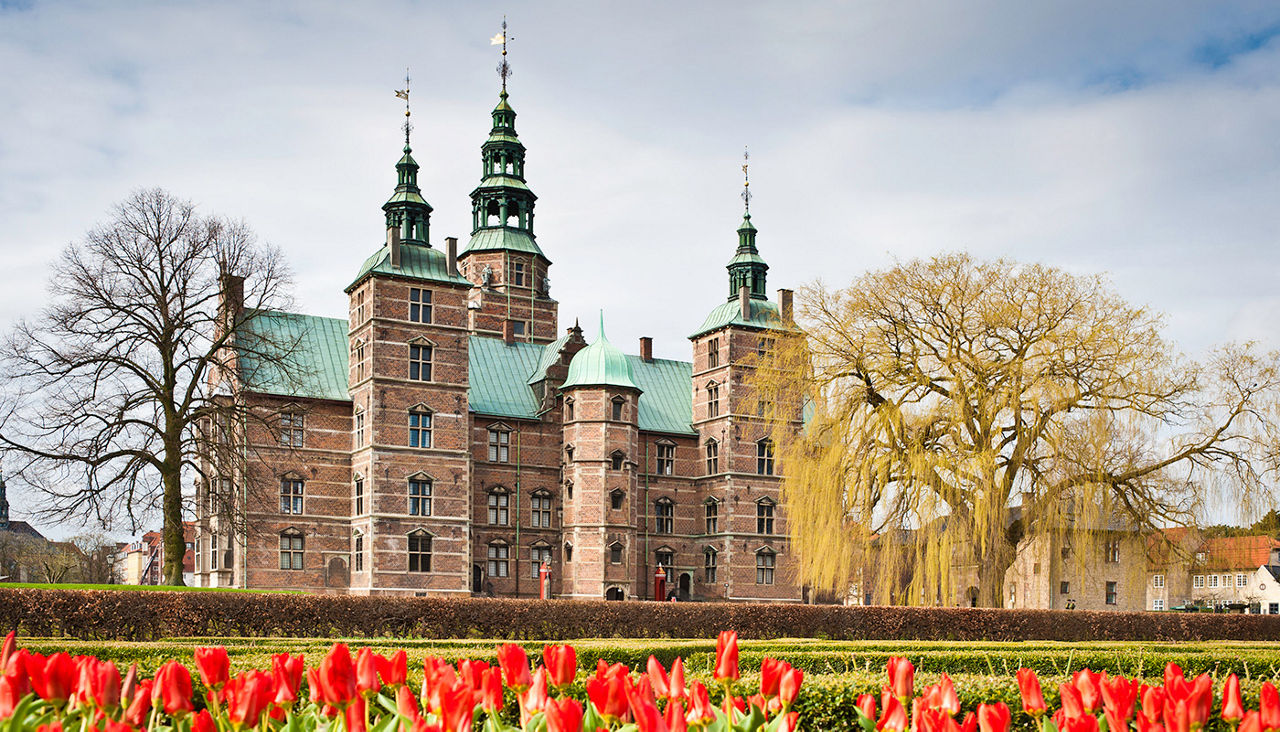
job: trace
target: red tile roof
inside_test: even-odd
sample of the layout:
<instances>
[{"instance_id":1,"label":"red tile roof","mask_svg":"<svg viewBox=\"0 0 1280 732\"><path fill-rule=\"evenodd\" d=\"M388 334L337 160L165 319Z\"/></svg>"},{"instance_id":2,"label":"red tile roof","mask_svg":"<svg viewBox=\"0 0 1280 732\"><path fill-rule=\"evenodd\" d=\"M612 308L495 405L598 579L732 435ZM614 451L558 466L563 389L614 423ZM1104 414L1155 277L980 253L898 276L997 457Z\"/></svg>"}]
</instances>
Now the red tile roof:
<instances>
[{"instance_id":1,"label":"red tile roof","mask_svg":"<svg viewBox=\"0 0 1280 732\"><path fill-rule=\"evenodd\" d=\"M1207 569L1254 569L1271 563L1272 550L1280 547L1280 542L1271 536L1257 535L1237 537L1219 537L1206 540L1196 552L1208 554L1202 566Z\"/></svg>"}]
</instances>

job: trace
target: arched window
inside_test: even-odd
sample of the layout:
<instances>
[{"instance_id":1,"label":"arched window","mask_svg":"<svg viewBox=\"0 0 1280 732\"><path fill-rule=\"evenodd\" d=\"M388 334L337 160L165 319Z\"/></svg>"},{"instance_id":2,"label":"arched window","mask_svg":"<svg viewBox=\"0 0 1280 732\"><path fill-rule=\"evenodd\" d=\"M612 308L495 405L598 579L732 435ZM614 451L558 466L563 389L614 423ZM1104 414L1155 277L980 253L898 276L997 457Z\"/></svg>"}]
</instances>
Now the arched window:
<instances>
[{"instance_id":1,"label":"arched window","mask_svg":"<svg viewBox=\"0 0 1280 732\"><path fill-rule=\"evenodd\" d=\"M408 561L409 571L423 573L431 571L432 551L432 537L427 531L419 529L408 533Z\"/></svg>"},{"instance_id":2,"label":"arched window","mask_svg":"<svg viewBox=\"0 0 1280 732\"><path fill-rule=\"evenodd\" d=\"M489 544L487 549L488 567L488 577L507 577L509 573L509 546L503 542L494 542Z\"/></svg>"},{"instance_id":3,"label":"arched window","mask_svg":"<svg viewBox=\"0 0 1280 732\"><path fill-rule=\"evenodd\" d=\"M759 550L756 554L756 564L757 572L756 583L762 585L770 585L774 584L774 575L776 564L776 553L770 549L767 548Z\"/></svg>"},{"instance_id":4,"label":"arched window","mask_svg":"<svg viewBox=\"0 0 1280 732\"><path fill-rule=\"evenodd\" d=\"M304 536L300 531L290 528L280 534L280 570L302 570L304 566Z\"/></svg>"},{"instance_id":5,"label":"arched window","mask_svg":"<svg viewBox=\"0 0 1280 732\"><path fill-rule=\"evenodd\" d=\"M718 456L718 442L713 438L707 440L705 444L706 464L706 474L711 475L719 473Z\"/></svg>"},{"instance_id":6,"label":"arched window","mask_svg":"<svg viewBox=\"0 0 1280 732\"><path fill-rule=\"evenodd\" d=\"M419 474L408 478L408 506L410 515L427 516L432 515L432 503L433 481L427 475Z\"/></svg>"},{"instance_id":7,"label":"arched window","mask_svg":"<svg viewBox=\"0 0 1280 732\"><path fill-rule=\"evenodd\" d=\"M616 396L611 401L612 419L615 421L622 421L624 418L624 410L625 400L620 396Z\"/></svg>"},{"instance_id":8,"label":"arched window","mask_svg":"<svg viewBox=\"0 0 1280 732\"><path fill-rule=\"evenodd\" d=\"M432 412L424 405L418 405L409 410L409 446L415 448L430 448L432 444Z\"/></svg>"},{"instance_id":9,"label":"arched window","mask_svg":"<svg viewBox=\"0 0 1280 732\"><path fill-rule=\"evenodd\" d=\"M552 497L550 492L541 489L534 492L531 498L532 520L531 525L535 528L551 528L552 504Z\"/></svg>"},{"instance_id":10,"label":"arched window","mask_svg":"<svg viewBox=\"0 0 1280 732\"><path fill-rule=\"evenodd\" d=\"M774 533L774 514L775 504L770 498L763 498L757 502L757 533L769 535Z\"/></svg>"},{"instance_id":11,"label":"arched window","mask_svg":"<svg viewBox=\"0 0 1280 732\"><path fill-rule=\"evenodd\" d=\"M508 525L509 521L509 494L505 488L499 487L490 490L488 494L488 523L491 525Z\"/></svg>"},{"instance_id":12,"label":"arched window","mask_svg":"<svg viewBox=\"0 0 1280 732\"><path fill-rule=\"evenodd\" d=\"M655 533L664 534L668 534L673 533L673 524L674 504L672 500L663 496L655 502Z\"/></svg>"},{"instance_id":13,"label":"arched window","mask_svg":"<svg viewBox=\"0 0 1280 732\"><path fill-rule=\"evenodd\" d=\"M774 475L774 445L771 439L766 438L757 441L757 474L770 476Z\"/></svg>"},{"instance_id":14,"label":"arched window","mask_svg":"<svg viewBox=\"0 0 1280 732\"><path fill-rule=\"evenodd\" d=\"M705 387L706 397L707 418L713 418L719 416L720 410L720 388L718 383L712 381Z\"/></svg>"},{"instance_id":15,"label":"arched window","mask_svg":"<svg viewBox=\"0 0 1280 732\"><path fill-rule=\"evenodd\" d=\"M707 583L715 583L717 580L717 572L718 554L717 550L711 547L704 548L704 581Z\"/></svg>"},{"instance_id":16,"label":"arched window","mask_svg":"<svg viewBox=\"0 0 1280 732\"><path fill-rule=\"evenodd\" d=\"M610 457L610 467L614 470L622 470L625 459L625 454L619 450L613 452Z\"/></svg>"}]
</instances>

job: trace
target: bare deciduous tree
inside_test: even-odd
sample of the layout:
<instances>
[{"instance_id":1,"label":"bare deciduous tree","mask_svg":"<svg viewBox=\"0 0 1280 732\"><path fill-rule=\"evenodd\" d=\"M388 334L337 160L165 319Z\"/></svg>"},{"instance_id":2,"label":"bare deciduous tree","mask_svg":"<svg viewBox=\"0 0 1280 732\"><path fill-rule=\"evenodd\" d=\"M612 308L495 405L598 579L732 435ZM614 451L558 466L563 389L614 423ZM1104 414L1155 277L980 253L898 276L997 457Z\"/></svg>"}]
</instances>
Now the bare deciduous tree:
<instances>
[{"instance_id":1,"label":"bare deciduous tree","mask_svg":"<svg viewBox=\"0 0 1280 732\"><path fill-rule=\"evenodd\" d=\"M0 418L0 444L17 459L5 465L46 497L41 516L109 526L125 519L131 532L158 510L163 519L164 583L181 586L183 554L184 472L203 481L202 466L213 463L214 444L232 441L220 433L259 418L230 388L211 389L210 383L229 383L222 375L271 368L278 379L302 368L289 360L298 340L253 330L252 314L287 305L290 275L278 250L261 245L246 224L198 214L193 205L157 188L137 192L115 207L110 220L64 250L50 280L51 303L36 320L20 322L0 346L0 362L5 380ZM232 294L223 307L223 290Z\"/></svg>"},{"instance_id":2,"label":"bare deciduous tree","mask_svg":"<svg viewBox=\"0 0 1280 732\"><path fill-rule=\"evenodd\" d=\"M1037 536L1067 536L1078 547L1119 526L1139 532L1194 521L1206 497L1217 492L1243 502L1266 493L1277 472L1280 378L1277 357L1248 345L1221 347L1202 365L1181 356L1160 336L1160 316L1125 302L1100 277L1078 276L1057 269L950 255L867 274L840 291L814 285L802 291L799 306L802 335L780 339L755 376L760 395L771 408L786 505L804 580L820 588L845 591L853 578L887 591L907 577L910 585L898 601L951 604L955 567L976 567L979 605L1000 606L1004 580L1020 541ZM801 399L810 413L804 431L790 428Z\"/></svg>"}]
</instances>

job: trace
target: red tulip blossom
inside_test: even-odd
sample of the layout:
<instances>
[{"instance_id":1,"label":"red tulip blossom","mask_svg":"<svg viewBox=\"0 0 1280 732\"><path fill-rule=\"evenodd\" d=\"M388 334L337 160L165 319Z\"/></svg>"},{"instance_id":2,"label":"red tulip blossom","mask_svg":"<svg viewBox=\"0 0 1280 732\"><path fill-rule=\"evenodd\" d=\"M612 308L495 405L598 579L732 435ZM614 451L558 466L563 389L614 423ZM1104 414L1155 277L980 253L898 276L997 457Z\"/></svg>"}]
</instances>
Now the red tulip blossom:
<instances>
[{"instance_id":1,"label":"red tulip blossom","mask_svg":"<svg viewBox=\"0 0 1280 732\"><path fill-rule=\"evenodd\" d=\"M472 728L472 723L474 708L474 702L471 690L465 684L458 684L451 689L443 693L441 697L442 705L441 714L442 728L444 732L470 732Z\"/></svg>"},{"instance_id":2,"label":"red tulip blossom","mask_svg":"<svg viewBox=\"0 0 1280 732\"><path fill-rule=\"evenodd\" d=\"M497 656L508 686L518 693L528 688L532 682L527 656L523 648L514 644L506 644L498 648Z\"/></svg>"},{"instance_id":3,"label":"red tulip blossom","mask_svg":"<svg viewBox=\"0 0 1280 732\"><path fill-rule=\"evenodd\" d=\"M192 721L191 732L216 732L216 726L211 715L207 709L203 709L198 713L194 715Z\"/></svg>"},{"instance_id":4,"label":"red tulip blossom","mask_svg":"<svg viewBox=\"0 0 1280 732\"><path fill-rule=\"evenodd\" d=\"M981 732L1008 732L1011 722L1011 713L1007 705L1002 702L998 702L994 704L980 704L977 713L977 720Z\"/></svg>"},{"instance_id":5,"label":"red tulip blossom","mask_svg":"<svg viewBox=\"0 0 1280 732\"><path fill-rule=\"evenodd\" d=\"M316 679L319 684L320 699L324 704L342 709L351 704L357 695L357 687L356 670L347 645L343 643L336 643L322 660L317 670Z\"/></svg>"},{"instance_id":6,"label":"red tulip blossom","mask_svg":"<svg viewBox=\"0 0 1280 732\"><path fill-rule=\"evenodd\" d=\"M305 668L304 655L292 656L286 653L272 655L272 673L275 691L275 697L274 702L279 705L290 705L297 701Z\"/></svg>"},{"instance_id":7,"label":"red tulip blossom","mask_svg":"<svg viewBox=\"0 0 1280 732\"><path fill-rule=\"evenodd\" d=\"M109 661L102 661L92 657L79 657L78 662L78 680L74 696L77 704L90 705L103 709L111 709L119 706L121 695L122 680L118 669L114 663ZM188 704L190 704L191 686L188 672L186 688ZM185 666L172 661L167 664L180 667L186 672Z\"/></svg>"},{"instance_id":8,"label":"red tulip blossom","mask_svg":"<svg viewBox=\"0 0 1280 732\"><path fill-rule=\"evenodd\" d=\"M1260 712L1253 710L1246 712L1237 729L1237 732L1263 732L1262 726L1260 720Z\"/></svg>"},{"instance_id":9,"label":"red tulip blossom","mask_svg":"<svg viewBox=\"0 0 1280 732\"><path fill-rule=\"evenodd\" d=\"M146 680L139 683L125 711L124 717L125 721L136 727L146 726L148 716L152 708L153 699L152 695L154 684L153 680Z\"/></svg>"},{"instance_id":10,"label":"red tulip blossom","mask_svg":"<svg viewBox=\"0 0 1280 732\"><path fill-rule=\"evenodd\" d=\"M504 700L504 691L502 671L499 667L491 667L482 676L480 687L482 705L485 710L491 713L499 711L503 708Z\"/></svg>"},{"instance_id":11,"label":"red tulip blossom","mask_svg":"<svg viewBox=\"0 0 1280 732\"><path fill-rule=\"evenodd\" d=\"M533 673L531 683L525 691L516 693L521 707L522 724L544 708L549 698L548 691L548 677L545 667L540 667Z\"/></svg>"},{"instance_id":12,"label":"red tulip blossom","mask_svg":"<svg viewBox=\"0 0 1280 732\"><path fill-rule=\"evenodd\" d=\"M390 657L385 657L380 654L375 654L374 658L376 669L381 679L382 684L393 688L397 688L405 684L407 680L407 655L405 650L401 649Z\"/></svg>"},{"instance_id":13,"label":"red tulip blossom","mask_svg":"<svg viewBox=\"0 0 1280 732\"><path fill-rule=\"evenodd\" d=\"M559 701L549 700L544 711L545 715L547 732L580 732L584 711L581 703L567 698Z\"/></svg>"},{"instance_id":14,"label":"red tulip blossom","mask_svg":"<svg viewBox=\"0 0 1280 732\"><path fill-rule=\"evenodd\" d=\"M229 720L233 728L238 730L245 726L253 727L258 725L264 712L274 699L275 691L272 676L262 671L253 671L237 676L226 684L221 697Z\"/></svg>"},{"instance_id":15,"label":"red tulip blossom","mask_svg":"<svg viewBox=\"0 0 1280 732\"><path fill-rule=\"evenodd\" d=\"M1260 723L1264 730L1271 730L1280 729L1280 697L1275 686L1269 681L1262 684L1259 696L1259 705Z\"/></svg>"},{"instance_id":16,"label":"red tulip blossom","mask_svg":"<svg viewBox=\"0 0 1280 732\"><path fill-rule=\"evenodd\" d=\"M899 701L904 703L914 697L914 666L908 659L900 657L890 657L887 663L887 669L892 691Z\"/></svg>"},{"instance_id":17,"label":"red tulip blossom","mask_svg":"<svg viewBox=\"0 0 1280 732\"><path fill-rule=\"evenodd\" d=\"M37 655L30 657L28 664L32 685L39 696L54 705L59 706L69 699L76 683L77 675L75 661L69 654L61 652L51 655L40 664L41 657Z\"/></svg>"},{"instance_id":18,"label":"red tulip blossom","mask_svg":"<svg viewBox=\"0 0 1280 732\"><path fill-rule=\"evenodd\" d=\"M1244 717L1244 713L1238 677L1233 673L1228 676L1224 684L1222 699L1221 718L1230 723L1237 723Z\"/></svg>"},{"instance_id":19,"label":"red tulip blossom","mask_svg":"<svg viewBox=\"0 0 1280 732\"><path fill-rule=\"evenodd\" d=\"M792 667L788 667L782 676L779 682L778 697L780 699L783 709L789 708L795 702L802 684L804 675L803 670Z\"/></svg>"},{"instance_id":20,"label":"red tulip blossom","mask_svg":"<svg viewBox=\"0 0 1280 732\"><path fill-rule=\"evenodd\" d=\"M767 698L777 695L780 678L782 673L787 667L786 663L766 656L761 663L760 694Z\"/></svg>"},{"instance_id":21,"label":"red tulip blossom","mask_svg":"<svg viewBox=\"0 0 1280 732\"><path fill-rule=\"evenodd\" d=\"M700 682L695 681L691 686L688 694L689 702L689 708L686 714L686 721L691 724L698 725L705 725L715 720L715 707L711 704L706 687Z\"/></svg>"},{"instance_id":22,"label":"red tulip blossom","mask_svg":"<svg viewBox=\"0 0 1280 732\"><path fill-rule=\"evenodd\" d=\"M551 685L555 687L563 687L573 683L577 673L576 651L572 645L546 645L543 656Z\"/></svg>"},{"instance_id":23,"label":"red tulip blossom","mask_svg":"<svg viewBox=\"0 0 1280 732\"><path fill-rule=\"evenodd\" d=\"M714 669L714 678L721 681L730 680L736 680L740 678L739 663L738 637L736 631L722 631L719 635L717 641L716 659Z\"/></svg>"},{"instance_id":24,"label":"red tulip blossom","mask_svg":"<svg viewBox=\"0 0 1280 732\"><path fill-rule=\"evenodd\" d=\"M23 697L16 680L9 674L0 675L0 719L6 720L13 716L16 706Z\"/></svg>"},{"instance_id":25,"label":"red tulip blossom","mask_svg":"<svg viewBox=\"0 0 1280 732\"><path fill-rule=\"evenodd\" d=\"M162 665L156 672L152 693L154 701L159 701L164 711L172 716L180 718L195 710L192 698L192 681L188 668L174 660Z\"/></svg>"},{"instance_id":26,"label":"red tulip blossom","mask_svg":"<svg viewBox=\"0 0 1280 732\"><path fill-rule=\"evenodd\" d=\"M1121 677L1103 678L1100 686L1109 732L1124 732L1128 729L1130 720L1133 716L1139 687L1138 683Z\"/></svg>"},{"instance_id":27,"label":"red tulip blossom","mask_svg":"<svg viewBox=\"0 0 1280 732\"><path fill-rule=\"evenodd\" d=\"M1025 713L1038 719L1047 709L1039 680L1034 670L1027 668L1020 668L1017 673L1017 681L1022 699L1023 709Z\"/></svg>"},{"instance_id":28,"label":"red tulip blossom","mask_svg":"<svg viewBox=\"0 0 1280 732\"><path fill-rule=\"evenodd\" d=\"M1060 684L1060 693L1061 713L1068 718L1074 718L1085 716L1086 712L1078 688L1072 684Z\"/></svg>"},{"instance_id":29,"label":"red tulip blossom","mask_svg":"<svg viewBox=\"0 0 1280 732\"><path fill-rule=\"evenodd\" d=\"M885 702L882 714L876 725L877 732L902 732L908 728L906 712L904 707L896 696L890 695Z\"/></svg>"},{"instance_id":30,"label":"red tulip blossom","mask_svg":"<svg viewBox=\"0 0 1280 732\"><path fill-rule=\"evenodd\" d=\"M1084 710L1092 715L1101 705L1101 683L1103 676L1086 668L1076 672L1071 682L1078 692Z\"/></svg>"},{"instance_id":31,"label":"red tulip blossom","mask_svg":"<svg viewBox=\"0 0 1280 732\"><path fill-rule=\"evenodd\" d=\"M396 710L398 715L411 722L420 718L421 714L416 697L412 690L406 686L401 686L396 693Z\"/></svg>"},{"instance_id":32,"label":"red tulip blossom","mask_svg":"<svg viewBox=\"0 0 1280 732\"><path fill-rule=\"evenodd\" d=\"M628 677L613 674L603 677L597 676L587 680L585 686L588 697L599 713L608 720L616 720L621 719L626 715L628 707L627 692L629 681Z\"/></svg>"},{"instance_id":33,"label":"red tulip blossom","mask_svg":"<svg viewBox=\"0 0 1280 732\"><path fill-rule=\"evenodd\" d=\"M202 647L196 648L194 654L196 667L203 683L212 690L217 691L230 679L230 662L226 647Z\"/></svg>"},{"instance_id":34,"label":"red tulip blossom","mask_svg":"<svg viewBox=\"0 0 1280 732\"><path fill-rule=\"evenodd\" d=\"M876 704L875 697L870 694L861 694L856 701L856 708L866 717L872 720L876 720Z\"/></svg>"},{"instance_id":35,"label":"red tulip blossom","mask_svg":"<svg viewBox=\"0 0 1280 732\"><path fill-rule=\"evenodd\" d=\"M369 647L363 647L358 650L355 657L355 672L356 692L368 698L377 694L381 687L375 659L375 655Z\"/></svg>"},{"instance_id":36,"label":"red tulip blossom","mask_svg":"<svg viewBox=\"0 0 1280 732\"><path fill-rule=\"evenodd\" d=\"M650 655L647 662L646 672L652 689L657 696L665 698L668 697L670 681L667 672L655 656Z\"/></svg>"}]
</instances>

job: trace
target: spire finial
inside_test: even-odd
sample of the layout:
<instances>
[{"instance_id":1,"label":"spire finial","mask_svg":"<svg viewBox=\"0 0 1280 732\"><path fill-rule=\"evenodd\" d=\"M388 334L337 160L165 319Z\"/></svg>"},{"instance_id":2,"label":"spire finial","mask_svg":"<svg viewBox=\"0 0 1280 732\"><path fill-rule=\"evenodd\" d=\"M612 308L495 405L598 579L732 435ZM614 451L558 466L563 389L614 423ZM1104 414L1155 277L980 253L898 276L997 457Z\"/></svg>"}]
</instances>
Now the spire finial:
<instances>
[{"instance_id":1,"label":"spire finial","mask_svg":"<svg viewBox=\"0 0 1280 732\"><path fill-rule=\"evenodd\" d=\"M507 22L505 14L503 20L501 27L501 32L492 37L490 40L491 45L502 45L502 57L497 69L502 82L502 93L506 94L506 88L507 80L512 73L511 68L507 60L507 42L514 39L507 35Z\"/></svg>"},{"instance_id":2,"label":"spire finial","mask_svg":"<svg viewBox=\"0 0 1280 732\"><path fill-rule=\"evenodd\" d=\"M744 146L742 170L744 175L744 187L741 196L744 202L745 210L745 215L749 217L749 209L751 197L749 178L749 150Z\"/></svg>"},{"instance_id":3,"label":"spire finial","mask_svg":"<svg viewBox=\"0 0 1280 732\"><path fill-rule=\"evenodd\" d=\"M605 340L604 322L603 309L600 309L599 316L599 336L600 340Z\"/></svg>"},{"instance_id":4,"label":"spire finial","mask_svg":"<svg viewBox=\"0 0 1280 732\"><path fill-rule=\"evenodd\" d=\"M403 90L395 90L395 96L405 101L405 121L403 125L405 136L405 151L408 152L410 144L410 134L412 127L410 119L410 82L409 67L406 67L405 86Z\"/></svg>"}]
</instances>

